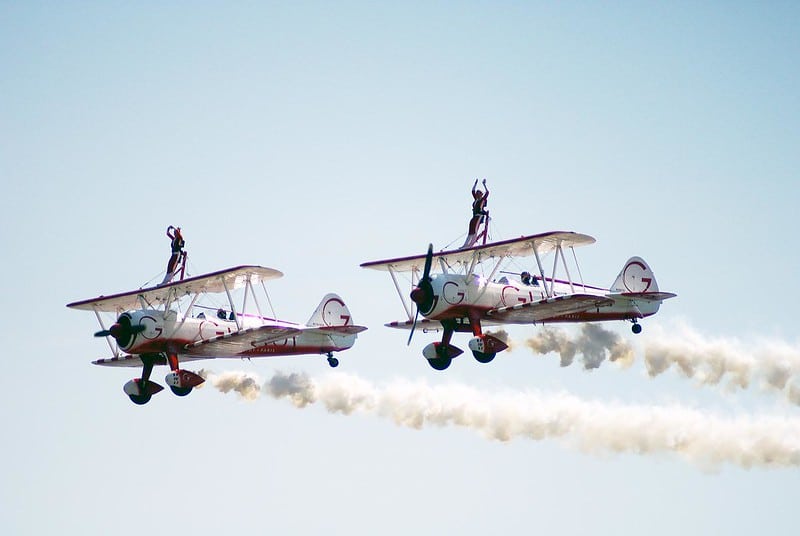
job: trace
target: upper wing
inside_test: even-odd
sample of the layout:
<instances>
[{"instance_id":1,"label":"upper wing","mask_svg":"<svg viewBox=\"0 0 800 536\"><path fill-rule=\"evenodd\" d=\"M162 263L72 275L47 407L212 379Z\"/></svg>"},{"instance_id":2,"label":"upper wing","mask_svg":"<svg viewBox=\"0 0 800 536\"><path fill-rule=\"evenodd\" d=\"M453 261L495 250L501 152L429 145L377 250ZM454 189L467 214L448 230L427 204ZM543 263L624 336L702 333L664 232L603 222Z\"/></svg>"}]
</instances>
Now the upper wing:
<instances>
[{"instance_id":1,"label":"upper wing","mask_svg":"<svg viewBox=\"0 0 800 536\"><path fill-rule=\"evenodd\" d=\"M253 328L244 329L236 332L197 342L186 346L181 353L182 355L195 356L218 357L236 356L241 353L275 341L291 337L303 331L299 328L271 325L266 325Z\"/></svg>"},{"instance_id":2,"label":"upper wing","mask_svg":"<svg viewBox=\"0 0 800 536\"><path fill-rule=\"evenodd\" d=\"M461 263L471 263L475 257L479 261L494 257L528 256L534 254L534 248L541 256L559 247L575 247L593 244L596 240L590 236L573 232L563 231L555 231L486 244L458 250L444 251L433 254L434 259L442 259L450 266ZM426 255L419 255L361 263L361 267L379 270L410 271L423 269Z\"/></svg>"},{"instance_id":3,"label":"upper wing","mask_svg":"<svg viewBox=\"0 0 800 536\"><path fill-rule=\"evenodd\" d=\"M151 304L155 305L186 296L201 293L217 293L242 287L248 279L252 284L260 281L279 278L283 276L282 272L274 269L258 266L239 266L236 267L188 278L161 286L146 288L108 296L101 296L68 304L67 307L83 310L91 310L103 312L114 312L133 309L139 307L139 299L142 298Z\"/></svg>"},{"instance_id":4,"label":"upper wing","mask_svg":"<svg viewBox=\"0 0 800 536\"><path fill-rule=\"evenodd\" d=\"M529 302L512 306L495 309L487 312L487 316L489 320L513 323L533 323L551 318L584 311L590 309L604 307L613 305L613 300L602 296L583 294L572 294L533 302Z\"/></svg>"}]
</instances>

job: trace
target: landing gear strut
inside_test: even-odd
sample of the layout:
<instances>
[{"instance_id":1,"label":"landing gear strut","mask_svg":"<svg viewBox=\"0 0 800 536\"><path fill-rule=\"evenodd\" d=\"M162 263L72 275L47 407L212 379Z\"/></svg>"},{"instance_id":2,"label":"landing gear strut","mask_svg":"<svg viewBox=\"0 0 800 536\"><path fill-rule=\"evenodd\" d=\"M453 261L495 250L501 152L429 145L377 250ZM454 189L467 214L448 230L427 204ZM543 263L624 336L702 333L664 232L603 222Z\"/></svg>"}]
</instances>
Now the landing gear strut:
<instances>
[{"instance_id":1,"label":"landing gear strut","mask_svg":"<svg viewBox=\"0 0 800 536\"><path fill-rule=\"evenodd\" d=\"M333 353L328 353L327 356L327 361L330 367L334 368L338 366L339 365L339 361L337 358L333 357Z\"/></svg>"},{"instance_id":2,"label":"landing gear strut","mask_svg":"<svg viewBox=\"0 0 800 536\"><path fill-rule=\"evenodd\" d=\"M124 385L123 390L133 403L139 405L143 405L149 402L153 394L157 393L163 389L163 387L149 379L153 369L158 354L142 354L140 357L143 363L143 366L141 378L136 378L129 381Z\"/></svg>"}]
</instances>

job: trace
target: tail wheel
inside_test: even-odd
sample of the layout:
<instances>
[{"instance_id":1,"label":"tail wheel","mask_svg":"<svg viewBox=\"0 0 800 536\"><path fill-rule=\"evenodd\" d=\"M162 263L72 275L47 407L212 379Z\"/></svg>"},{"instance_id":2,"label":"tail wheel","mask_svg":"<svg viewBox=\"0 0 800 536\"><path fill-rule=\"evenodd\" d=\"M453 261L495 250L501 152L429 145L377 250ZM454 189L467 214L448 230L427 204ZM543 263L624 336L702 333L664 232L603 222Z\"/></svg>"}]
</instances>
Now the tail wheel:
<instances>
[{"instance_id":1,"label":"tail wheel","mask_svg":"<svg viewBox=\"0 0 800 536\"><path fill-rule=\"evenodd\" d=\"M192 391L192 387L186 387L170 386L170 388L174 394L181 397L186 396Z\"/></svg>"},{"instance_id":2,"label":"tail wheel","mask_svg":"<svg viewBox=\"0 0 800 536\"><path fill-rule=\"evenodd\" d=\"M330 367L334 368L338 366L339 365L339 361L337 358L333 357L328 357L327 360Z\"/></svg>"},{"instance_id":3,"label":"tail wheel","mask_svg":"<svg viewBox=\"0 0 800 536\"><path fill-rule=\"evenodd\" d=\"M637 334L641 333L642 329L642 327L640 324L636 323L634 323L631 328L633 333L636 334Z\"/></svg>"},{"instance_id":4,"label":"tail wheel","mask_svg":"<svg viewBox=\"0 0 800 536\"><path fill-rule=\"evenodd\" d=\"M135 404L139 405L143 405L150 401L151 397L152 396L148 394L146 395L128 395L131 401Z\"/></svg>"}]
</instances>

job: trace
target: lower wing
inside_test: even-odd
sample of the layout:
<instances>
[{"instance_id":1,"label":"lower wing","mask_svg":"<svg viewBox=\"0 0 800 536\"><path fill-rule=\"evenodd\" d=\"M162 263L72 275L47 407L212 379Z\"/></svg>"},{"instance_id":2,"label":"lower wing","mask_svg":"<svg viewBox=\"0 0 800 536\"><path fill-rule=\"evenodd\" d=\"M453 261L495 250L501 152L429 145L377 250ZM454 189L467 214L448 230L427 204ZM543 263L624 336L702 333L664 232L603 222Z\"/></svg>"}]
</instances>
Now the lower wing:
<instances>
[{"instance_id":1,"label":"lower wing","mask_svg":"<svg viewBox=\"0 0 800 536\"><path fill-rule=\"evenodd\" d=\"M585 294L571 294L538 301L522 303L517 305L499 308L487 311L486 316L488 320L517 324L535 323L552 318L613 305L615 301L603 296Z\"/></svg>"},{"instance_id":2,"label":"lower wing","mask_svg":"<svg viewBox=\"0 0 800 536\"><path fill-rule=\"evenodd\" d=\"M139 355L132 354L134 355L122 355L115 357L99 359L92 362L92 364L113 367L142 367L143 363ZM167 365L166 356L160 355L154 359L154 365ZM181 361L193 361L205 359L209 359L211 357L186 357L181 359Z\"/></svg>"}]
</instances>

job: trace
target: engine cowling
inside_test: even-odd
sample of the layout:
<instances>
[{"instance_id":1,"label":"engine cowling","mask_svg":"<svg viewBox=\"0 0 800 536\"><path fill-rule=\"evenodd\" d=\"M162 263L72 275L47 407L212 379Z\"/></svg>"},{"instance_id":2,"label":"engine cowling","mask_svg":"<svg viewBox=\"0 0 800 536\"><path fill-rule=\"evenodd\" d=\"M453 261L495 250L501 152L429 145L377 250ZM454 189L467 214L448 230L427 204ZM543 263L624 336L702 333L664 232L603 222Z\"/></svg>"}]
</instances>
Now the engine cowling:
<instances>
[{"instance_id":1,"label":"engine cowling","mask_svg":"<svg viewBox=\"0 0 800 536\"><path fill-rule=\"evenodd\" d=\"M155 339L162 332L163 316L160 312L156 311L141 310L122 313L115 322L108 329L95 333L95 336L111 336L116 342L119 347L124 350L129 350L141 342L140 339Z\"/></svg>"}]
</instances>

